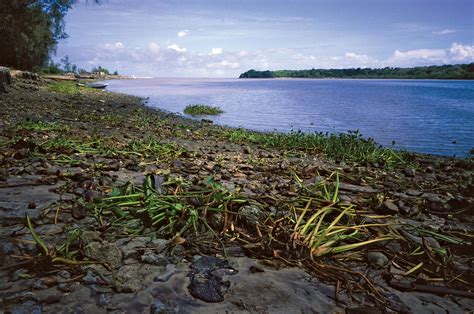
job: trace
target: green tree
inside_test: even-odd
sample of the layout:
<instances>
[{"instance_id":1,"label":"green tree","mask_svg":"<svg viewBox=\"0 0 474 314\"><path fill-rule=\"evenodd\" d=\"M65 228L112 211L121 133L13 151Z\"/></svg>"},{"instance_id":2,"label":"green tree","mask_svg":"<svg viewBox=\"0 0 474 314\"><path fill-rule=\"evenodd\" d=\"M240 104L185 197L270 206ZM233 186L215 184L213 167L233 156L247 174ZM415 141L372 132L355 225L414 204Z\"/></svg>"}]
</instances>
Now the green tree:
<instances>
[{"instance_id":1,"label":"green tree","mask_svg":"<svg viewBox=\"0 0 474 314\"><path fill-rule=\"evenodd\" d=\"M72 65L69 59L69 55L68 57L67 55L60 59L62 66L63 64L63 70L66 72L71 72L72 70Z\"/></svg>"},{"instance_id":2,"label":"green tree","mask_svg":"<svg viewBox=\"0 0 474 314\"><path fill-rule=\"evenodd\" d=\"M0 64L13 67L20 69L33 70L38 68L47 64L50 56L55 51L58 41L67 37L67 35L64 30L64 18L66 14L76 0L0 0ZM99 0L94 1L98 4Z\"/></svg>"},{"instance_id":3,"label":"green tree","mask_svg":"<svg viewBox=\"0 0 474 314\"><path fill-rule=\"evenodd\" d=\"M110 74L108 69L104 68L103 68L100 66L92 68L91 72L102 72L108 75L109 74Z\"/></svg>"}]
</instances>

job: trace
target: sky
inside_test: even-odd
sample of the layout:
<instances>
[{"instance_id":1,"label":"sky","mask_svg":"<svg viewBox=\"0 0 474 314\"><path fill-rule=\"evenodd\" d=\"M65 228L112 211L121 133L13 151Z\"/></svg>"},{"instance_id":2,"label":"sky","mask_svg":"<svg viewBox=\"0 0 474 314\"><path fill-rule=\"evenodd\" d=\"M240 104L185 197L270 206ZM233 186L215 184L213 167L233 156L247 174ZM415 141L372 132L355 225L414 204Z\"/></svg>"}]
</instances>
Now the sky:
<instances>
[{"instance_id":1,"label":"sky","mask_svg":"<svg viewBox=\"0 0 474 314\"><path fill-rule=\"evenodd\" d=\"M55 57L56 61L66 55L80 68L89 69L99 65L113 71L128 75L162 77L235 77L248 70L308 69L313 68L403 67L474 62L474 0L103 0L101 5L95 5L90 1L82 0L72 7L65 20L68 37L59 44Z\"/></svg>"}]
</instances>

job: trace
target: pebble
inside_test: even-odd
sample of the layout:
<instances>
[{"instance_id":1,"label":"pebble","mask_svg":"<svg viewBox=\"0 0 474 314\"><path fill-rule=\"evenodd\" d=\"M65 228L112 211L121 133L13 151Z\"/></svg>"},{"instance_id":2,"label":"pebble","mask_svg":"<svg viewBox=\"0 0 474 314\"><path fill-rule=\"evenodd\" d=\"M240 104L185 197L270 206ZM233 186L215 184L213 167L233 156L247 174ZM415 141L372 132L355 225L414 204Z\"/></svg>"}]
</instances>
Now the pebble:
<instances>
[{"instance_id":1,"label":"pebble","mask_svg":"<svg viewBox=\"0 0 474 314\"><path fill-rule=\"evenodd\" d=\"M80 204L76 204L72 209L72 217L77 220L81 220L85 218L87 213L86 210L86 208Z\"/></svg>"},{"instance_id":2,"label":"pebble","mask_svg":"<svg viewBox=\"0 0 474 314\"><path fill-rule=\"evenodd\" d=\"M386 266L389 262L388 258L382 253L378 252L369 252L367 255L367 259L369 263L370 264L375 267L378 268L382 268Z\"/></svg>"},{"instance_id":3,"label":"pebble","mask_svg":"<svg viewBox=\"0 0 474 314\"><path fill-rule=\"evenodd\" d=\"M385 212L389 214L395 214L399 212L399 210L398 206L391 201L392 200L387 200L383 202L382 207L383 212Z\"/></svg>"},{"instance_id":4,"label":"pebble","mask_svg":"<svg viewBox=\"0 0 474 314\"><path fill-rule=\"evenodd\" d=\"M145 263L158 266L165 266L170 263L169 262L169 261L164 254L157 254L153 252L147 252L141 256L141 260L144 264Z\"/></svg>"}]
</instances>

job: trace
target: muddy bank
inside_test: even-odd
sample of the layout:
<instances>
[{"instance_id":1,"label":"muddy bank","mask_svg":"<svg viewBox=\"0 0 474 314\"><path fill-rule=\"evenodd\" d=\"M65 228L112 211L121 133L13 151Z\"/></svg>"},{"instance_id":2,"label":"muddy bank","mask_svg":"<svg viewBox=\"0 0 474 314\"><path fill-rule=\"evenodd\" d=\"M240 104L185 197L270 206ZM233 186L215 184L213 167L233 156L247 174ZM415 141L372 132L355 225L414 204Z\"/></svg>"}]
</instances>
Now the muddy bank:
<instances>
[{"instance_id":1,"label":"muddy bank","mask_svg":"<svg viewBox=\"0 0 474 314\"><path fill-rule=\"evenodd\" d=\"M232 139L223 128L147 109L134 97L78 88L52 88L46 81L16 79L0 97L1 134L0 211L1 310L5 312L210 312L330 312L379 311L414 312L418 311L463 312L474 307L472 290L473 178L473 161L419 155L413 155L404 163L391 168L369 163L339 163L318 152L278 150ZM25 213L31 222L30 228L25 221Z\"/></svg>"}]
</instances>

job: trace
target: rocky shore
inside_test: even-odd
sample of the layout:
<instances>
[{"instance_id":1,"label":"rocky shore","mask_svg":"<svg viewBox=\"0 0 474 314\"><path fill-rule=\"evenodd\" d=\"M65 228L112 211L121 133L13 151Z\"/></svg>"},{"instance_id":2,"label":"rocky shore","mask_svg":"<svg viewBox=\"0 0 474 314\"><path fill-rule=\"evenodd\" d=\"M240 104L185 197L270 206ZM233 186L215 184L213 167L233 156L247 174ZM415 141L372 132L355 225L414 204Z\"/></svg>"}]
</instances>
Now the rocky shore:
<instances>
[{"instance_id":1,"label":"rocky shore","mask_svg":"<svg viewBox=\"0 0 474 314\"><path fill-rule=\"evenodd\" d=\"M72 86L63 88L37 77L13 79L0 96L0 313L106 313L269 312L302 313L367 313L406 312L463 313L473 309L474 164L472 160L410 154L401 162L389 167L375 162L341 162L317 151L272 148L229 136L229 129L212 125L209 120L196 121L150 109L134 97Z\"/></svg>"}]
</instances>

